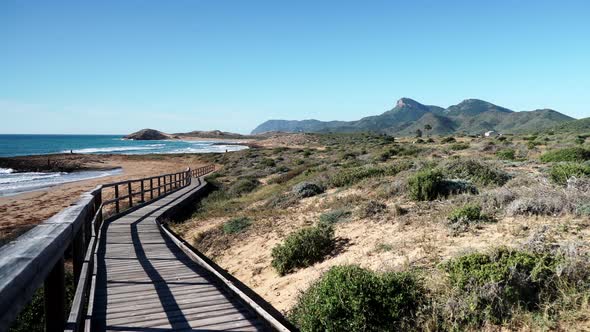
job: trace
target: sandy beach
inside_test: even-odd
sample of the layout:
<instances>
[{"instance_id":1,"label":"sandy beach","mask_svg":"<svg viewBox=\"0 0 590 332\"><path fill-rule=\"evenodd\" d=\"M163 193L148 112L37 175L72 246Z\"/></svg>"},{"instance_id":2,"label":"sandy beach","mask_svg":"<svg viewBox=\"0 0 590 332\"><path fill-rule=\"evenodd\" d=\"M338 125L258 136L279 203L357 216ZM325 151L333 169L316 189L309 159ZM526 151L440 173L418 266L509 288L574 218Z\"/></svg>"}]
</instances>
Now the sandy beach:
<instances>
[{"instance_id":1,"label":"sandy beach","mask_svg":"<svg viewBox=\"0 0 590 332\"><path fill-rule=\"evenodd\" d=\"M118 155L53 155L50 157L63 167L71 170L74 164L79 170L121 168L122 172L116 175L64 184L36 191L5 197L0 197L0 245L20 235L78 200L81 194L101 184L112 182L181 171L189 167L198 167L204 165L196 155L172 155L168 156L152 155L136 155L132 156ZM42 157L18 157L20 161L28 159L33 160L46 160L47 156ZM30 166L35 164L31 161Z\"/></svg>"}]
</instances>

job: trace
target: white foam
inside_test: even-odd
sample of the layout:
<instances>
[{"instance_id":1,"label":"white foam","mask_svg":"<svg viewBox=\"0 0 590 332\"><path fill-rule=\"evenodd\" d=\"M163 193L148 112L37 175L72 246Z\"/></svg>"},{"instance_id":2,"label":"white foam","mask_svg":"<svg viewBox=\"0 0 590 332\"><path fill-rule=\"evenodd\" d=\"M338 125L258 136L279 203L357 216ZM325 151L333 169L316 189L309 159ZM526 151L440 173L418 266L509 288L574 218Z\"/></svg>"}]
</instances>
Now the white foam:
<instances>
[{"instance_id":1,"label":"white foam","mask_svg":"<svg viewBox=\"0 0 590 332\"><path fill-rule=\"evenodd\" d=\"M142 146L139 146L135 147L117 147L95 148L87 148L83 149L73 150L74 153L88 154L97 153L122 152L126 151L145 150L151 150L154 148L150 147ZM71 151L62 151L62 153L68 153Z\"/></svg>"},{"instance_id":2,"label":"white foam","mask_svg":"<svg viewBox=\"0 0 590 332\"><path fill-rule=\"evenodd\" d=\"M67 173L43 173L35 172L6 174L0 175L0 196L6 196L15 195L20 193L33 191L61 184L103 177L121 173L121 169L114 169L116 170L96 171L86 171Z\"/></svg>"},{"instance_id":3,"label":"white foam","mask_svg":"<svg viewBox=\"0 0 590 332\"><path fill-rule=\"evenodd\" d=\"M14 170L10 168L0 168L0 174L10 174L14 172Z\"/></svg>"}]
</instances>

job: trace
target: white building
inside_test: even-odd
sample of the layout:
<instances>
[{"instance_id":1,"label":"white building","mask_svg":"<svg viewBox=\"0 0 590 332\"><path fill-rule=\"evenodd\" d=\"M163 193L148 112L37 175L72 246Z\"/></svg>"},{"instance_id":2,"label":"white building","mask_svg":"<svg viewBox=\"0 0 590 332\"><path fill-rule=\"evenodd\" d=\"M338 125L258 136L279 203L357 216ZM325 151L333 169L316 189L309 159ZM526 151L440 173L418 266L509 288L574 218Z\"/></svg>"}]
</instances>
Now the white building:
<instances>
[{"instance_id":1,"label":"white building","mask_svg":"<svg viewBox=\"0 0 590 332\"><path fill-rule=\"evenodd\" d=\"M487 137L494 137L499 136L498 132L494 131L488 131L484 133L484 136Z\"/></svg>"}]
</instances>

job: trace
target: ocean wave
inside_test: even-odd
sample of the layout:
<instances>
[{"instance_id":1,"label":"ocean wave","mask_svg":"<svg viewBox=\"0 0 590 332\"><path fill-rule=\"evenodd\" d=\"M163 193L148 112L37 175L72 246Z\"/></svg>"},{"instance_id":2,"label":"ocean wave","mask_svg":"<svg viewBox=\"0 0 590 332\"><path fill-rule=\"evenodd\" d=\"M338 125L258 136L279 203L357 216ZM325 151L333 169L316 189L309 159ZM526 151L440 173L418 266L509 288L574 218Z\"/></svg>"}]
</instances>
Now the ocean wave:
<instances>
[{"instance_id":1,"label":"ocean wave","mask_svg":"<svg viewBox=\"0 0 590 332\"><path fill-rule=\"evenodd\" d=\"M62 176L68 173L62 173L64 172L54 173L49 173L31 172L29 173L13 173L7 176L0 177L0 184L4 184L19 183L35 181L40 180L45 180Z\"/></svg>"},{"instance_id":2,"label":"ocean wave","mask_svg":"<svg viewBox=\"0 0 590 332\"><path fill-rule=\"evenodd\" d=\"M154 147L142 146L138 146L136 147L116 147L94 148L88 148L73 150L74 153L88 154L97 153L121 152L127 151L144 150L152 150L153 148ZM71 151L62 151L62 153L68 153Z\"/></svg>"},{"instance_id":3,"label":"ocean wave","mask_svg":"<svg viewBox=\"0 0 590 332\"><path fill-rule=\"evenodd\" d=\"M10 174L14 172L14 170L10 168L0 168L0 174Z\"/></svg>"},{"instance_id":4,"label":"ocean wave","mask_svg":"<svg viewBox=\"0 0 590 332\"><path fill-rule=\"evenodd\" d=\"M86 171L67 173L62 172L58 173L40 173L36 172L26 173L16 173L8 175L4 175L0 176L0 197L14 195L19 193L28 192L66 183L67 183L98 178L122 173L122 169L118 169L99 171Z\"/></svg>"}]
</instances>

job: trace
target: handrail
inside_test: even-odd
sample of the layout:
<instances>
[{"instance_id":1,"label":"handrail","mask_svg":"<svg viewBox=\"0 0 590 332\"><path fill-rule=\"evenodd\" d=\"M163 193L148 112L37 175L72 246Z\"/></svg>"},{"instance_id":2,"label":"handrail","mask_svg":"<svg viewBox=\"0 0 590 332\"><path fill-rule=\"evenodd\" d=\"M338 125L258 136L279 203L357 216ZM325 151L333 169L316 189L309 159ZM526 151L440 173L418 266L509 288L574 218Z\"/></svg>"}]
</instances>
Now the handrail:
<instances>
[{"instance_id":1,"label":"handrail","mask_svg":"<svg viewBox=\"0 0 590 332\"><path fill-rule=\"evenodd\" d=\"M96 267L94 252L100 236L100 230L104 221L110 220L185 187L191 184L192 178L195 174L202 176L214 170L213 164L192 170L189 168L184 171L143 178L105 184L97 187L91 191L83 194L77 202L0 248L0 331L6 331L23 308L31 299L38 288L44 283L45 309L46 314L45 323L47 331L65 330L70 331L78 331L83 329L84 309L88 301L92 272ZM67 321L65 321L65 284L64 255L71 249L76 291ZM105 188L114 188L114 198L103 201L103 192ZM115 204L115 213L105 220L105 207L111 204ZM127 187L123 195L119 195L120 186ZM128 205L122 210L122 200L127 200ZM139 184L139 190L135 190L133 184ZM138 196L138 200L133 199Z\"/></svg>"}]
</instances>

